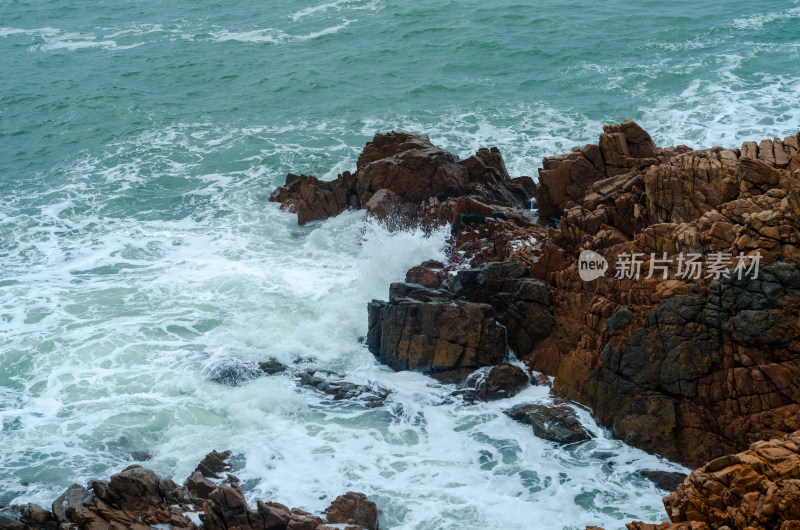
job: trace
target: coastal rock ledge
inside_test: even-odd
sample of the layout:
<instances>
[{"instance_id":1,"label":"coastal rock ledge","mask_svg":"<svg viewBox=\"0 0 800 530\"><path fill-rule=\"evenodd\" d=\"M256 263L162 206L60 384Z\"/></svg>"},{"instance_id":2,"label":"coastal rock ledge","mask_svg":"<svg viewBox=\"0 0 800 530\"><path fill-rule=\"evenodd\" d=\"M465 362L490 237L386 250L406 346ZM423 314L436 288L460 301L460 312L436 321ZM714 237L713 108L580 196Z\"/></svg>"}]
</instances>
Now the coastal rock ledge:
<instances>
[{"instance_id":1,"label":"coastal rock ledge","mask_svg":"<svg viewBox=\"0 0 800 530\"><path fill-rule=\"evenodd\" d=\"M660 524L633 522L626 526L630 530L800 530L800 431L779 439L756 442L747 451L713 460L691 474L675 492L664 498L664 504L671 521Z\"/></svg>"},{"instance_id":2,"label":"coastal rock ledge","mask_svg":"<svg viewBox=\"0 0 800 530\"><path fill-rule=\"evenodd\" d=\"M225 530L331 530L338 528L375 530L379 529L377 505L361 493L349 492L336 498L321 516L274 502L257 501L255 511L249 507L234 475L229 474L231 467L227 462L230 452L221 453L214 451L203 459L184 487L138 465L132 465L105 481L95 480L86 487L75 483L53 502L51 510L32 504L0 510L0 530L150 530L154 528Z\"/></svg>"}]
</instances>

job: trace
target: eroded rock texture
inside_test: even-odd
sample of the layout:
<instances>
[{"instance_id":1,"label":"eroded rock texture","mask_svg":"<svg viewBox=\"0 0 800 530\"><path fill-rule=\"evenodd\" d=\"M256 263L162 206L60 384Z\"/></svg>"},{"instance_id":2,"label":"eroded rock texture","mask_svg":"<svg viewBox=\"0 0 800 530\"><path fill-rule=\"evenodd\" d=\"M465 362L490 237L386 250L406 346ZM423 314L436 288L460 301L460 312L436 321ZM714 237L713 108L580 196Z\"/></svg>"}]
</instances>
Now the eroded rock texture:
<instances>
[{"instance_id":1,"label":"eroded rock texture","mask_svg":"<svg viewBox=\"0 0 800 530\"><path fill-rule=\"evenodd\" d=\"M330 524L347 523L348 528L374 530L379 528L377 506L362 493L350 492L336 498L327 511L327 519L296 508L290 508L278 503L257 501L255 511L249 507L235 477L229 474L224 482L212 482L221 479L219 475L232 470L228 460L232 453L213 451L204 458L190 477L188 487L180 486L169 479L158 477L153 471L137 465L130 466L107 481L93 480L88 489L75 483L53 502L51 511L34 504L16 507L10 512L0 512L0 530L65 530L148 530L154 528L225 530L328 530ZM195 524L198 519L203 525Z\"/></svg>"},{"instance_id":2,"label":"eroded rock texture","mask_svg":"<svg viewBox=\"0 0 800 530\"><path fill-rule=\"evenodd\" d=\"M377 134L365 147L358 159L356 173L344 172L335 181L322 181L310 176L288 175L285 184L274 191L269 200L281 203L282 208L297 213L299 224L332 217L349 208L364 208L378 218L393 222L399 218L408 223L417 221L427 215L426 207L454 197L475 196L491 203L527 208L535 190L534 182L528 177L511 178L508 174L502 157L496 148L479 150L475 155L463 160L431 143L426 136L393 131L386 134Z\"/></svg>"},{"instance_id":3,"label":"eroded rock texture","mask_svg":"<svg viewBox=\"0 0 800 530\"><path fill-rule=\"evenodd\" d=\"M478 268L461 270L439 290L415 284L399 283L391 284L389 301L374 300L368 305L369 329L367 340L370 351L384 363L398 370L412 369L433 372L495 365L506 357L508 346L530 350L535 343L548 335L553 322L549 291L543 283L530 277L530 273L524 263L515 260L501 263L490 263Z\"/></svg>"},{"instance_id":4,"label":"eroded rock texture","mask_svg":"<svg viewBox=\"0 0 800 530\"><path fill-rule=\"evenodd\" d=\"M748 530L793 530L800 527L800 431L781 438L756 442L747 451L718 458L696 470L671 494L664 498L664 504L671 521L663 524L651 524L636 522L626 525L631 530L682 530L686 529L707 530L713 529Z\"/></svg>"},{"instance_id":5,"label":"eroded rock texture","mask_svg":"<svg viewBox=\"0 0 800 530\"><path fill-rule=\"evenodd\" d=\"M532 263L533 275L546 283L553 299L554 331L525 357L534 369L556 376L554 392L592 407L599 421L630 444L694 466L727 453L745 449L753 441L800 430L800 292L798 288L800 253L800 173L790 167L798 152L798 137L744 144L741 149L656 148L637 124L629 122L606 128L599 143L544 162L538 193L540 213L560 217L560 223L519 257ZM725 253L733 266L741 254L749 265L755 254L761 255L758 277L708 277L706 264L714 253ZM607 260L611 269L604 277L588 282L579 279L577 258L583 250L592 250ZM643 262L639 278L612 278L623 254L640 254ZM679 254L698 254L703 266L701 277L678 277ZM648 279L650 254L670 264L666 276L657 268Z\"/></svg>"}]
</instances>

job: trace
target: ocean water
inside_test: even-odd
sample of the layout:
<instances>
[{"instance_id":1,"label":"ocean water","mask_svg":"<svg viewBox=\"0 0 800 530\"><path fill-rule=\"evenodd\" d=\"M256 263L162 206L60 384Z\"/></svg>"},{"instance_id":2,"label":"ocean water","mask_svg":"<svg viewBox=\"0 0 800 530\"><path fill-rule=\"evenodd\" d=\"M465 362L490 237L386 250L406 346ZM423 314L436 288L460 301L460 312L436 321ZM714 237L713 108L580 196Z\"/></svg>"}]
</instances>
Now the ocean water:
<instances>
[{"instance_id":1,"label":"ocean water","mask_svg":"<svg viewBox=\"0 0 800 530\"><path fill-rule=\"evenodd\" d=\"M181 482L210 449L231 449L247 495L319 511L345 490L364 491L380 505L385 528L581 528L590 523L618 529L631 519L664 520L660 490L636 474L641 469L682 469L616 441L578 410L594 441L564 449L543 441L500 412L516 403L550 401L545 389L531 387L509 401L470 405L447 399L451 389L413 372L395 373L378 364L358 339L367 333L366 302L388 295L388 286L421 260L446 257L446 233L387 232L355 212L303 227L266 199L289 171L329 178L354 167L357 154L375 132L394 129L428 133L435 142L465 157L481 146L499 146L513 176L535 174L542 158L597 139L603 124L634 118L661 144L737 146L742 140L794 134L800 129L800 9L799 1L630 3L615 0L538 2L394 2L378 0L315 0L263 2L13 0L0 5L0 505L31 501L47 505L69 484L107 476L130 464L137 451L152 455L146 465ZM348 381L392 390L384 406L369 410L357 402L332 402L285 374L221 384L219 374L247 370L266 359L339 373Z\"/></svg>"}]
</instances>

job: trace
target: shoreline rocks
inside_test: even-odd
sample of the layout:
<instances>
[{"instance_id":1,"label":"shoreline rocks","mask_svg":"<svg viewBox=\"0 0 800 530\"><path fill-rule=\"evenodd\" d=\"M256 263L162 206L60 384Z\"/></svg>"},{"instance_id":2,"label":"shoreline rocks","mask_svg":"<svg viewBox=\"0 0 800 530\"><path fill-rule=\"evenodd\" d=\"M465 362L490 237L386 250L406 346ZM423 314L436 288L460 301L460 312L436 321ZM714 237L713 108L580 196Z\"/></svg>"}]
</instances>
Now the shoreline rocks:
<instances>
[{"instance_id":1,"label":"shoreline rocks","mask_svg":"<svg viewBox=\"0 0 800 530\"><path fill-rule=\"evenodd\" d=\"M536 404L525 404L516 406L505 412L512 419L531 426L535 436L562 445L570 444L588 440L592 437L583 427L572 409L566 405L547 406Z\"/></svg>"},{"instance_id":2,"label":"shoreline rocks","mask_svg":"<svg viewBox=\"0 0 800 530\"><path fill-rule=\"evenodd\" d=\"M740 149L659 147L639 125L629 120L605 127L597 143L544 159L536 187L508 177L499 151L483 150L463 162L431 144L426 137L394 132L376 136L363 150L355 175L343 174L333 187L349 189L352 208L368 203L408 207L407 221L425 226L451 223L451 255L446 263L426 263L409 270L406 284L392 284L388 301L372 301L368 307L370 351L395 370L414 369L431 373L496 365L511 350L533 370L555 377L553 394L590 406L599 422L629 444L692 466L744 448L754 441L800 430L800 284L800 135L743 144ZM613 265L624 256L657 257L673 265L685 254L695 254L705 263L714 255L760 261L760 277L689 276L640 266L641 279L609 272L589 282L580 278L577 259L585 250ZM541 221L521 208L529 192L535 192ZM282 186L274 194L287 208L295 196Z\"/></svg>"},{"instance_id":3,"label":"shoreline rocks","mask_svg":"<svg viewBox=\"0 0 800 530\"><path fill-rule=\"evenodd\" d=\"M670 522L655 524L636 521L625 526L630 530L792 530L800 527L800 430L782 438L756 442L747 451L718 458L697 469L677 487L676 491L664 497L664 503Z\"/></svg>"},{"instance_id":4,"label":"shoreline rocks","mask_svg":"<svg viewBox=\"0 0 800 530\"><path fill-rule=\"evenodd\" d=\"M392 131L386 134L376 134L371 142L367 143L358 159L355 173L345 172L332 181L322 181L312 176L289 174L284 185L276 189L270 197L270 201L279 202L282 209L298 214L299 225L332 217L349 208L366 209L374 216L396 226L418 222L428 217L427 206L440 204L454 197L476 196L493 203L528 208L535 191L535 185L530 177L511 178L507 172L502 157L496 148L479 150L475 155L463 160L431 143L427 136Z\"/></svg>"},{"instance_id":5,"label":"shoreline rocks","mask_svg":"<svg viewBox=\"0 0 800 530\"><path fill-rule=\"evenodd\" d=\"M93 480L88 488L75 483L53 502L51 511L34 504L21 505L15 512L5 510L0 512L0 530L67 530L149 530L153 527L164 527L189 530L200 528L211 530L329 530L328 524L347 524L348 528L374 530L379 529L377 505L361 493L349 492L336 498L327 510L326 518L295 508L290 508L278 503L257 501L255 510L250 509L235 477L227 473L227 480L212 481L231 470L228 460L232 453L213 451L204 458L190 477L185 487L138 465L132 465L114 475L107 481Z\"/></svg>"}]
</instances>

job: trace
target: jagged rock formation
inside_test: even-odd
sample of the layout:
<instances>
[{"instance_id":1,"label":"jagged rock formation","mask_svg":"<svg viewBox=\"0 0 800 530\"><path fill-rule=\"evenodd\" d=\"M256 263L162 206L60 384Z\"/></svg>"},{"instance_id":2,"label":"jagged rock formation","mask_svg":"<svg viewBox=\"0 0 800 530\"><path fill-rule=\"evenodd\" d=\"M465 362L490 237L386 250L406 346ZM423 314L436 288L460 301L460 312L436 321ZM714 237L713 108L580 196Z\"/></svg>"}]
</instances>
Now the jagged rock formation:
<instances>
[{"instance_id":1,"label":"jagged rock formation","mask_svg":"<svg viewBox=\"0 0 800 530\"><path fill-rule=\"evenodd\" d=\"M648 136L632 121L606 129L599 143L544 163L539 189L539 205L553 209L547 213L561 216L560 225L529 252L535 276L547 282L554 300L555 331L526 357L534 369L556 375L555 393L591 406L599 421L628 443L693 466L729 452L741 450L757 439L784 434L800 428L800 327L798 323L800 240L800 174L789 166L798 164L798 137L744 144L741 149L653 148ZM680 254L699 254L703 263L714 253L724 253L735 264L738 256L761 255L759 279L714 277L682 278L676 275ZM583 250L595 251L613 267L622 255L642 255L641 279L611 277L614 271L588 283L579 278L578 257ZM660 268L647 280L651 254L672 264L665 277ZM560 167L571 161L571 169Z\"/></svg>"},{"instance_id":2,"label":"jagged rock formation","mask_svg":"<svg viewBox=\"0 0 800 530\"><path fill-rule=\"evenodd\" d=\"M334 181L321 181L311 176L288 175L285 184L274 191L269 200L281 203L281 208L297 213L299 224L332 217L349 208L365 208L380 219L391 220L400 218L409 223L425 216L426 206L443 202L452 197L477 196L486 201L503 205L528 207L535 189L533 182L529 177L512 178L508 175L502 157L496 148L479 150L475 155L463 160L432 144L426 136L393 131L386 134L377 134L365 147L358 159L356 173L344 172Z\"/></svg>"},{"instance_id":3,"label":"jagged rock formation","mask_svg":"<svg viewBox=\"0 0 800 530\"><path fill-rule=\"evenodd\" d=\"M151 470L134 465L111 477L109 481L92 480L89 489L75 483L53 502L51 511L34 504L28 504L10 512L0 512L0 530L55 530L59 529L90 530L149 530L154 526L188 530L202 528L209 530L326 530L332 528L329 524L347 523L348 528L378 530L378 507L361 493L350 492L337 498L327 510L327 520L296 508L290 508L278 503L257 501L257 510L250 510L238 485L238 478L226 473L232 469L228 461L231 453L213 451L204 458L190 477L188 487L180 486L171 480L159 477ZM227 479L222 480L219 474L227 474Z\"/></svg>"},{"instance_id":4,"label":"jagged rock formation","mask_svg":"<svg viewBox=\"0 0 800 530\"><path fill-rule=\"evenodd\" d=\"M719 458L694 471L673 493L664 498L664 503L671 522L660 524L651 524L636 522L626 525L631 530L682 530L686 529L705 530L791 530L800 528L800 431L781 438L756 442L747 451Z\"/></svg>"},{"instance_id":5,"label":"jagged rock formation","mask_svg":"<svg viewBox=\"0 0 800 530\"><path fill-rule=\"evenodd\" d=\"M398 283L391 285L389 302L373 300L368 306L369 328L367 343L370 349L381 361L397 370L413 369L433 372L463 368L475 368L497 364L505 358L508 344L517 351L529 351L537 341L548 335L553 322L550 303L549 292L542 282L529 277L529 270L520 260L498 263L490 263L479 268L460 271L440 289L433 289L414 284Z\"/></svg>"},{"instance_id":6,"label":"jagged rock formation","mask_svg":"<svg viewBox=\"0 0 800 530\"><path fill-rule=\"evenodd\" d=\"M598 143L544 160L536 193L541 223L517 208L520 196L511 191L498 152L481 152L467 164L453 160L420 139L390 135L377 137L360 158L358 175L342 177L358 208L365 204L379 216L395 211L423 225L452 224L452 257L444 264L426 263L409 271L407 284L394 284L387 302L373 301L369 307L370 332L367 342L379 359L395 368L447 372L497 364L508 346L533 369L555 377L553 393L589 405L600 423L631 445L695 466L729 453L743 450L755 441L800 430L800 135L743 144L740 149L713 148L695 151L685 146L661 148L633 121L605 127ZM589 251L610 270L584 282L578 257ZM636 257L642 261L636 268L620 269ZM489 183L484 190L469 184L482 180ZM427 195L415 184L425 182ZM498 326L508 335L498 339Z\"/></svg>"}]
</instances>

